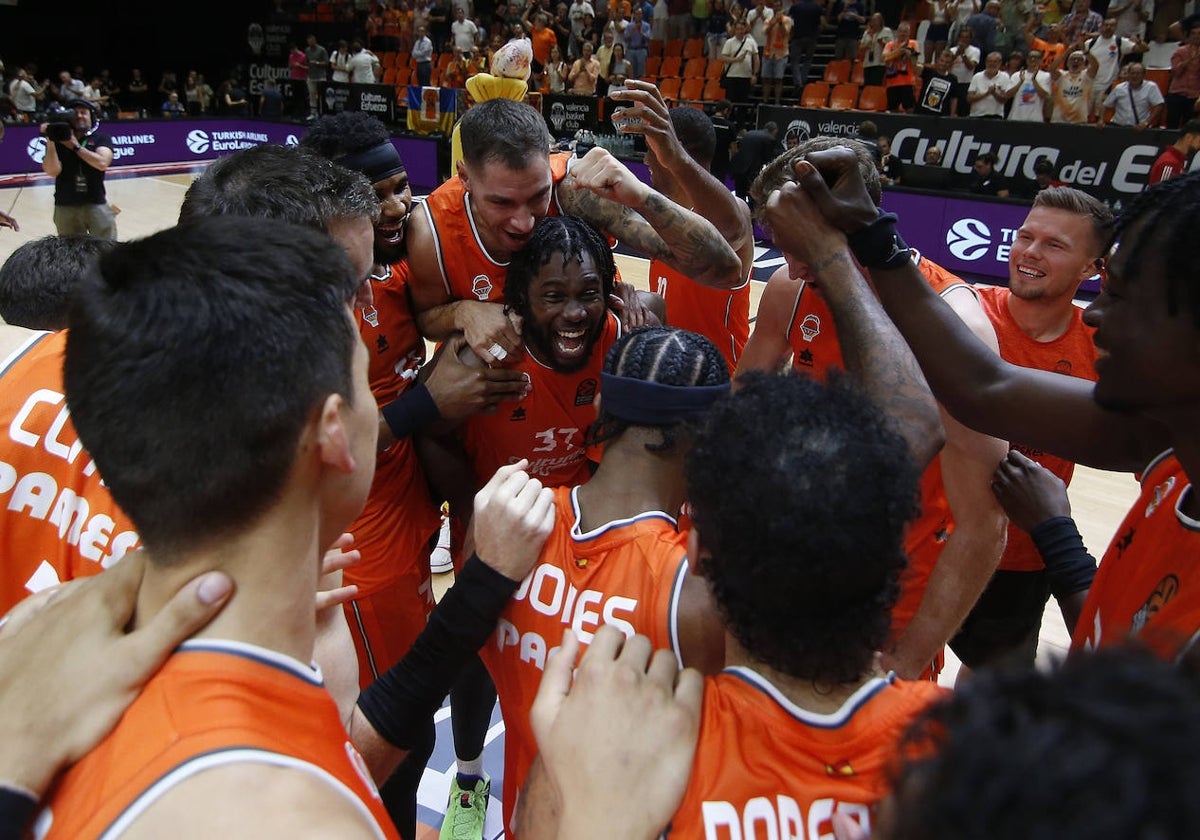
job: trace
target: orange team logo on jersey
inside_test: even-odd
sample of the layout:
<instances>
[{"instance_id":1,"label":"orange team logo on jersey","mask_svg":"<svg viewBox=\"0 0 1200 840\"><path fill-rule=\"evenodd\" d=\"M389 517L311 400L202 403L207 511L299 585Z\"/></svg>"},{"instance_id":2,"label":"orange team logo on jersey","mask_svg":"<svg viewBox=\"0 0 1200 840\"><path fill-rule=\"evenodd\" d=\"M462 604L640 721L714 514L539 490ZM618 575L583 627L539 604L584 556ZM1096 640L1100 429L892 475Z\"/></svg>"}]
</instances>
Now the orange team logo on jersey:
<instances>
[{"instance_id":1,"label":"orange team logo on jersey","mask_svg":"<svg viewBox=\"0 0 1200 840\"><path fill-rule=\"evenodd\" d=\"M472 291L479 300L483 301L487 301L493 289L493 285L489 277L483 273L475 277L472 284Z\"/></svg>"},{"instance_id":2,"label":"orange team logo on jersey","mask_svg":"<svg viewBox=\"0 0 1200 840\"><path fill-rule=\"evenodd\" d=\"M1178 592L1180 585L1178 577L1173 574L1167 574L1157 585L1144 605L1134 613L1131 623L1131 629L1134 634L1138 633L1152 616L1163 608Z\"/></svg>"}]
</instances>

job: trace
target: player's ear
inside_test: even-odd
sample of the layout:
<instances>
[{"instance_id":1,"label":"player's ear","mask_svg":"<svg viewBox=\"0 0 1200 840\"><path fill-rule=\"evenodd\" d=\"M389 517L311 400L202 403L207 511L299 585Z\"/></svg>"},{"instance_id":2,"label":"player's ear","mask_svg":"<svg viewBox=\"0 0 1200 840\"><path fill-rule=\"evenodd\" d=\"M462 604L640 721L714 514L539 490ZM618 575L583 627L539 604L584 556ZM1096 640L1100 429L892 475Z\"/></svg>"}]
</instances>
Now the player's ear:
<instances>
[{"instance_id":1,"label":"player's ear","mask_svg":"<svg viewBox=\"0 0 1200 840\"><path fill-rule=\"evenodd\" d=\"M325 399L314 422L316 426L314 438L322 464L339 472L350 473L356 468L351 438L345 417L350 408L340 394L329 394Z\"/></svg>"},{"instance_id":2,"label":"player's ear","mask_svg":"<svg viewBox=\"0 0 1200 840\"><path fill-rule=\"evenodd\" d=\"M469 192L470 184L469 171L464 161L460 159L461 160L456 161L456 171L458 175L463 183L465 189Z\"/></svg>"},{"instance_id":3,"label":"player's ear","mask_svg":"<svg viewBox=\"0 0 1200 840\"><path fill-rule=\"evenodd\" d=\"M692 571L696 572L699 566L701 559L708 556L708 551L704 548L699 531L694 522L692 526L689 530L687 538L687 554Z\"/></svg>"}]
</instances>

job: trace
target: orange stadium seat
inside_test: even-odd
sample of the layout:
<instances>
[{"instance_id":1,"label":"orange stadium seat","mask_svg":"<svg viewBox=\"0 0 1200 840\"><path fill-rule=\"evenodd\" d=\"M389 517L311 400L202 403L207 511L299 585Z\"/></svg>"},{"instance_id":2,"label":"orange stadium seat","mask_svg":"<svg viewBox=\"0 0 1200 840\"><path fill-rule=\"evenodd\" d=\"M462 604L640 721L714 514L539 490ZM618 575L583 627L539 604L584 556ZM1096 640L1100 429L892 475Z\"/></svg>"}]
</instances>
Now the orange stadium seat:
<instances>
[{"instance_id":1,"label":"orange stadium seat","mask_svg":"<svg viewBox=\"0 0 1200 840\"><path fill-rule=\"evenodd\" d=\"M831 90L831 86L825 82L810 82L804 86L800 102L800 107L817 108L822 108L826 106L828 102Z\"/></svg>"},{"instance_id":2,"label":"orange stadium seat","mask_svg":"<svg viewBox=\"0 0 1200 840\"><path fill-rule=\"evenodd\" d=\"M668 77L660 80L659 89L664 99L669 100L677 100L680 96L681 80L676 77Z\"/></svg>"},{"instance_id":3,"label":"orange stadium seat","mask_svg":"<svg viewBox=\"0 0 1200 840\"><path fill-rule=\"evenodd\" d=\"M881 85L877 86L867 85L862 87L859 98L858 109L866 111L875 111L879 112L886 111L887 107L887 103L886 88Z\"/></svg>"},{"instance_id":4,"label":"orange stadium seat","mask_svg":"<svg viewBox=\"0 0 1200 840\"><path fill-rule=\"evenodd\" d=\"M453 59L453 53L446 52L439 55L436 63L435 68L439 70L444 70L450 63Z\"/></svg>"},{"instance_id":5,"label":"orange stadium seat","mask_svg":"<svg viewBox=\"0 0 1200 840\"><path fill-rule=\"evenodd\" d=\"M834 86L831 92L828 108L839 110L850 110L856 108L859 97L860 86L852 83L842 83Z\"/></svg>"},{"instance_id":6,"label":"orange stadium seat","mask_svg":"<svg viewBox=\"0 0 1200 840\"><path fill-rule=\"evenodd\" d=\"M393 66L385 69L383 71L381 83L385 85L395 85L399 80L397 73L397 69Z\"/></svg>"},{"instance_id":7,"label":"orange stadium seat","mask_svg":"<svg viewBox=\"0 0 1200 840\"><path fill-rule=\"evenodd\" d=\"M706 81L703 77L684 78L680 91L680 98L685 101L692 100L699 100L703 98L703 92Z\"/></svg>"},{"instance_id":8,"label":"orange stadium seat","mask_svg":"<svg viewBox=\"0 0 1200 840\"><path fill-rule=\"evenodd\" d=\"M835 85L845 83L850 80L851 67L851 61L846 59L828 61L824 71L823 81Z\"/></svg>"},{"instance_id":9,"label":"orange stadium seat","mask_svg":"<svg viewBox=\"0 0 1200 840\"><path fill-rule=\"evenodd\" d=\"M681 57L683 52L684 42L682 39L674 39L666 42L663 53L664 57Z\"/></svg>"},{"instance_id":10,"label":"orange stadium seat","mask_svg":"<svg viewBox=\"0 0 1200 840\"><path fill-rule=\"evenodd\" d=\"M659 75L662 62L662 56L651 56L647 58L644 69L645 76L655 76Z\"/></svg>"},{"instance_id":11,"label":"orange stadium seat","mask_svg":"<svg viewBox=\"0 0 1200 840\"><path fill-rule=\"evenodd\" d=\"M702 57L704 53L704 38L694 37L686 40L682 53L682 57L687 60Z\"/></svg>"},{"instance_id":12,"label":"orange stadium seat","mask_svg":"<svg viewBox=\"0 0 1200 840\"><path fill-rule=\"evenodd\" d=\"M385 70L394 67L396 63L397 53L390 51L385 51L379 55L381 65Z\"/></svg>"},{"instance_id":13,"label":"orange stadium seat","mask_svg":"<svg viewBox=\"0 0 1200 840\"><path fill-rule=\"evenodd\" d=\"M685 80L695 78L700 79L704 78L707 66L707 59L700 57L687 59L683 69L682 76Z\"/></svg>"},{"instance_id":14,"label":"orange stadium seat","mask_svg":"<svg viewBox=\"0 0 1200 840\"><path fill-rule=\"evenodd\" d=\"M720 83L720 78L711 78L706 80L702 98L707 101L717 101L726 99L726 93Z\"/></svg>"},{"instance_id":15,"label":"orange stadium seat","mask_svg":"<svg viewBox=\"0 0 1200 840\"><path fill-rule=\"evenodd\" d=\"M662 57L665 43L662 39L652 39L649 43L648 56L653 57Z\"/></svg>"},{"instance_id":16,"label":"orange stadium seat","mask_svg":"<svg viewBox=\"0 0 1200 840\"><path fill-rule=\"evenodd\" d=\"M724 64L718 59L714 58L709 60L706 68L705 77L708 79L720 79L724 70Z\"/></svg>"},{"instance_id":17,"label":"orange stadium seat","mask_svg":"<svg viewBox=\"0 0 1200 840\"><path fill-rule=\"evenodd\" d=\"M681 77L682 69L682 59L678 56L670 56L664 58L660 66L659 73L660 77Z\"/></svg>"},{"instance_id":18,"label":"orange stadium seat","mask_svg":"<svg viewBox=\"0 0 1200 840\"><path fill-rule=\"evenodd\" d=\"M849 81L859 85L864 85L865 83L864 70L862 62L857 60L853 62L850 74Z\"/></svg>"}]
</instances>

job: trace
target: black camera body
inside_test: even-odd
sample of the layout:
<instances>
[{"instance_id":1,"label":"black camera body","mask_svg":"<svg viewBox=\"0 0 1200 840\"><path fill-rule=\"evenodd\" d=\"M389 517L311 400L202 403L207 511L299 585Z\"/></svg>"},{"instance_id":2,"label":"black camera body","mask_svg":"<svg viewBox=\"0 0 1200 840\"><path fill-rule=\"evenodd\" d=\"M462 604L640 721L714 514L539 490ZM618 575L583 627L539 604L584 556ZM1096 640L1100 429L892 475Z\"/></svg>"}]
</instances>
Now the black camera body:
<instances>
[{"instance_id":1,"label":"black camera body","mask_svg":"<svg viewBox=\"0 0 1200 840\"><path fill-rule=\"evenodd\" d=\"M52 112L47 117L46 136L49 140L62 143L68 141L74 129L74 112Z\"/></svg>"}]
</instances>

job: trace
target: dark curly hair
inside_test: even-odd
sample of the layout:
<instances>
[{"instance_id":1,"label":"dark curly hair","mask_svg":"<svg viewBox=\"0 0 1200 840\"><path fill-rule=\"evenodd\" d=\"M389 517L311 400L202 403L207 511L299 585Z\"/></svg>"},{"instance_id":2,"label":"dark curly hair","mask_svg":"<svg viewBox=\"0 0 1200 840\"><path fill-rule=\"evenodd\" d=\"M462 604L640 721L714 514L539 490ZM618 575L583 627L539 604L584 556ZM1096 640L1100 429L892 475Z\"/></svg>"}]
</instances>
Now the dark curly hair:
<instances>
[{"instance_id":1,"label":"dark curly hair","mask_svg":"<svg viewBox=\"0 0 1200 840\"><path fill-rule=\"evenodd\" d=\"M314 122L299 142L300 147L313 150L324 157L334 160L342 156L373 148L391 139L388 129L380 120L367 112L357 111L342 111L337 113L324 115Z\"/></svg>"},{"instance_id":2,"label":"dark curly hair","mask_svg":"<svg viewBox=\"0 0 1200 840\"><path fill-rule=\"evenodd\" d=\"M1073 655L1049 672L1028 669L981 672L918 720L906 739L905 748L919 755L901 768L895 789L896 807L888 837L892 840L1044 840L1072 837L1094 840L1170 840L1194 837L1200 821L1200 715L1200 678L1193 663L1167 664L1141 648L1126 645Z\"/></svg>"},{"instance_id":3,"label":"dark curly hair","mask_svg":"<svg viewBox=\"0 0 1200 840\"><path fill-rule=\"evenodd\" d=\"M728 366L717 347L706 337L690 331L667 327L651 326L637 329L621 337L607 352L603 369L605 373L666 385L683 386L715 386L729 382ZM632 425L637 425L606 412L603 397L599 416L588 432L588 445L597 445L616 438ZM663 433L661 443L645 443L646 449L653 452L669 451L676 445L676 431L682 426L693 432L690 424L672 421L655 426Z\"/></svg>"},{"instance_id":4,"label":"dark curly hair","mask_svg":"<svg viewBox=\"0 0 1200 840\"><path fill-rule=\"evenodd\" d=\"M615 272L615 264L611 249L601 234L585 220L571 216L549 216L537 223L526 246L515 253L509 265L504 290L504 302L506 307L526 318L530 316L529 287L533 278L553 256L560 255L564 262L572 259L581 262L585 253L591 257L602 282L602 292L606 300L613 291Z\"/></svg>"},{"instance_id":5,"label":"dark curly hair","mask_svg":"<svg viewBox=\"0 0 1200 840\"><path fill-rule=\"evenodd\" d=\"M1162 271L1165 275L1169 314L1173 316L1184 310L1190 312L1194 324L1200 329L1200 238L1195 235L1194 220L1200 209L1200 172L1192 172L1159 183L1136 195L1117 218L1115 225L1115 238L1122 241L1121 251L1131 250L1123 259L1125 265L1143 267L1151 254L1161 254ZM1135 238L1126 234L1138 227L1138 234ZM1124 279L1128 282L1134 278L1130 276Z\"/></svg>"},{"instance_id":6,"label":"dark curly hair","mask_svg":"<svg viewBox=\"0 0 1200 840\"><path fill-rule=\"evenodd\" d=\"M892 430L882 412L850 377L834 373L825 383L799 375L750 373L739 378L740 390L714 406L687 459L687 491L702 546L709 552L698 564L722 611L726 628L750 655L774 669L794 677L828 684L851 683L870 671L874 657L886 638L906 559L902 543L906 526L917 514L918 471L902 438Z\"/></svg>"}]
</instances>

